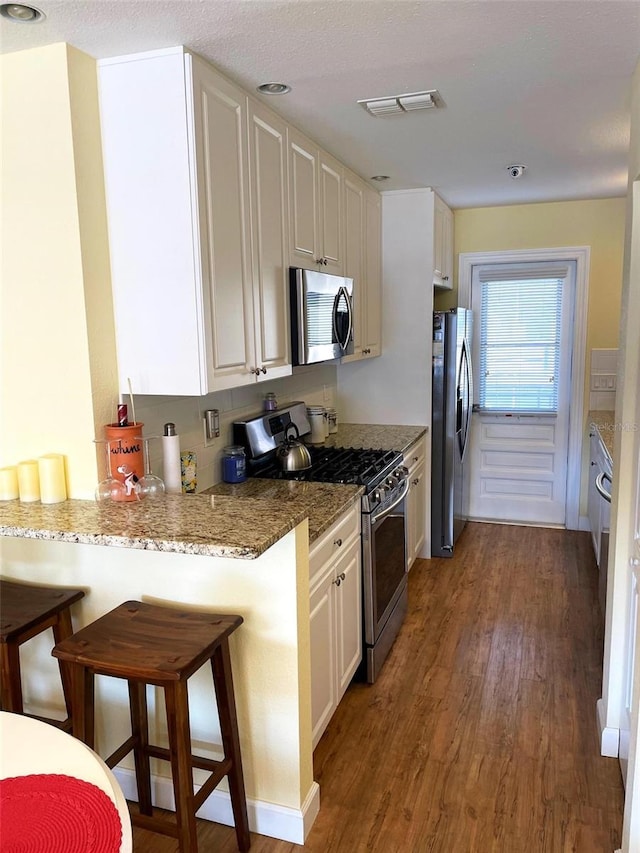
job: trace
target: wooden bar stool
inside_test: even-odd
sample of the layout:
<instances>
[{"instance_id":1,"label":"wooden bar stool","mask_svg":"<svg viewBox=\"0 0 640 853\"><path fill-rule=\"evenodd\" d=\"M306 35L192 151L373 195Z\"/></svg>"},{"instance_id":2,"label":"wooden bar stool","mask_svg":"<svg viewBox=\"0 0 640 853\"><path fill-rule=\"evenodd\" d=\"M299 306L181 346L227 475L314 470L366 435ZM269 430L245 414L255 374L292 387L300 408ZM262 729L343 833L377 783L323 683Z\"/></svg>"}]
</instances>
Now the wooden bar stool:
<instances>
[{"instance_id":1,"label":"wooden bar stool","mask_svg":"<svg viewBox=\"0 0 640 853\"><path fill-rule=\"evenodd\" d=\"M0 579L0 648L1 704L2 710L24 714L19 647L33 637L52 627L56 644L69 637L73 634L70 609L72 604L84 597L84 590L75 589L35 586ZM71 679L68 666L60 661L60 672L67 715L66 719L62 721L49 718L40 718L68 732L72 729L72 701Z\"/></svg>"},{"instance_id":2,"label":"wooden bar stool","mask_svg":"<svg viewBox=\"0 0 640 853\"><path fill-rule=\"evenodd\" d=\"M225 775L228 779L238 845L241 851L249 850L250 842L229 650L228 636L244 621L240 616L185 611L129 600L54 647L53 655L72 666L74 687L73 702L73 734L94 749L94 674L126 679L128 683L132 735L104 761L112 768L133 749L140 814L131 814L135 825L177 838L181 853L197 852L196 812ZM188 702L187 679L211 660L224 754L223 760L217 761L192 755ZM153 816L149 757L170 760L176 807L176 822ZM168 749L149 744L146 693L147 683L164 688L169 745ZM193 767L210 771L210 775L196 795L193 788Z\"/></svg>"}]
</instances>

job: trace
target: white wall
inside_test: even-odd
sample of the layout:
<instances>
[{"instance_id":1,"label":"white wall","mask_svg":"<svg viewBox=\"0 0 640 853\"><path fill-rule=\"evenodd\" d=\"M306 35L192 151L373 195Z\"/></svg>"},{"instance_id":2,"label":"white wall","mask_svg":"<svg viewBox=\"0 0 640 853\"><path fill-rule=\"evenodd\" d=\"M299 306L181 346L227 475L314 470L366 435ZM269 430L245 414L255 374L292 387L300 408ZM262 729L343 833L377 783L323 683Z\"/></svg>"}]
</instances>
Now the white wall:
<instances>
[{"instance_id":1,"label":"white wall","mask_svg":"<svg viewBox=\"0 0 640 853\"><path fill-rule=\"evenodd\" d=\"M382 194L382 355L378 358L341 365L338 370L338 406L343 420L359 423L375 423L431 426L431 350L433 295L432 277L433 257L433 224L434 194L430 189L387 192Z\"/></svg>"},{"instance_id":2,"label":"white wall","mask_svg":"<svg viewBox=\"0 0 640 853\"><path fill-rule=\"evenodd\" d=\"M432 375L433 251L434 193L428 189L388 192L382 194L382 355L377 358L341 365L338 369L338 409L342 420L357 423L372 423L426 426L431 430ZM425 479L425 529L427 533L420 557L431 556L431 442L429 433L426 440Z\"/></svg>"}]
</instances>

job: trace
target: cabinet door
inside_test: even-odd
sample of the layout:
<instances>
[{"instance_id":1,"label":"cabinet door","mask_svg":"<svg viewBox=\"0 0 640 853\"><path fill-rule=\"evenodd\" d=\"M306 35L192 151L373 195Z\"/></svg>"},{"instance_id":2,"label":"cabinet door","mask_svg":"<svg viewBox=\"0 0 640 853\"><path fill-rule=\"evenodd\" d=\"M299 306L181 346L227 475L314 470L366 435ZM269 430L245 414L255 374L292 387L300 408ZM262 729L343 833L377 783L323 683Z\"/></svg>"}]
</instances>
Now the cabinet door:
<instances>
[{"instance_id":1,"label":"cabinet door","mask_svg":"<svg viewBox=\"0 0 640 853\"><path fill-rule=\"evenodd\" d=\"M344 358L345 362L362 358L363 338L366 320L366 303L367 299L364 262L365 262L364 244L365 230L365 190L362 184L356 177L346 174L344 182L344 275L353 279L354 337L354 353Z\"/></svg>"},{"instance_id":2,"label":"cabinet door","mask_svg":"<svg viewBox=\"0 0 640 853\"><path fill-rule=\"evenodd\" d=\"M427 496L426 467L426 452L425 439L420 439L405 451L403 463L408 470L409 488L406 500L406 548L407 572L410 568L419 554L426 537L426 500Z\"/></svg>"},{"instance_id":3,"label":"cabinet door","mask_svg":"<svg viewBox=\"0 0 640 853\"><path fill-rule=\"evenodd\" d=\"M336 580L340 579L340 585L335 584L336 612L336 662L337 684L337 702L339 702L347 688L362 658L362 578L360 541L353 544L336 566L335 572Z\"/></svg>"},{"instance_id":4,"label":"cabinet door","mask_svg":"<svg viewBox=\"0 0 640 853\"><path fill-rule=\"evenodd\" d=\"M364 307L365 316L363 325L364 331L364 337L362 343L365 357L379 356L382 350L381 341L382 287L381 274L381 199L379 193L368 188L365 195L365 265L366 299Z\"/></svg>"},{"instance_id":5,"label":"cabinet door","mask_svg":"<svg viewBox=\"0 0 640 853\"><path fill-rule=\"evenodd\" d=\"M227 388L255 381L253 290L250 249L249 182L247 133L247 99L243 92L230 84L204 63L193 57L193 85L196 157L207 358L208 391Z\"/></svg>"},{"instance_id":6,"label":"cabinet door","mask_svg":"<svg viewBox=\"0 0 640 853\"><path fill-rule=\"evenodd\" d=\"M442 289L452 289L453 285L452 275L453 255L453 214L446 204L435 194L434 199L434 214L433 281L434 285Z\"/></svg>"},{"instance_id":7,"label":"cabinet door","mask_svg":"<svg viewBox=\"0 0 640 853\"><path fill-rule=\"evenodd\" d=\"M323 577L310 596L310 640L311 676L312 746L315 748L337 706L335 669L336 665L335 615L334 571L332 567Z\"/></svg>"},{"instance_id":8,"label":"cabinet door","mask_svg":"<svg viewBox=\"0 0 640 853\"><path fill-rule=\"evenodd\" d=\"M425 462L423 458L421 463L410 473L410 486L407 498L407 571L411 567L419 555L425 540L426 530L426 491Z\"/></svg>"},{"instance_id":9,"label":"cabinet door","mask_svg":"<svg viewBox=\"0 0 640 853\"><path fill-rule=\"evenodd\" d=\"M288 216L286 169L286 124L261 104L249 101L249 149L251 180L253 294L256 367L260 372L256 377L267 380L291 374L288 297L288 246L287 242Z\"/></svg>"},{"instance_id":10,"label":"cabinet door","mask_svg":"<svg viewBox=\"0 0 640 853\"><path fill-rule=\"evenodd\" d=\"M287 132L289 155L289 196L290 250L291 265L311 269L318 269L317 259L321 257L319 246L319 230L317 215L319 205L317 194L318 150L311 142L292 128L288 128Z\"/></svg>"},{"instance_id":11,"label":"cabinet door","mask_svg":"<svg viewBox=\"0 0 640 853\"><path fill-rule=\"evenodd\" d=\"M319 184L319 209L318 220L320 229L319 240L320 253L323 260L323 271L334 274L344 275L343 242L343 195L342 191L343 177L343 167L338 161L324 152L320 151L318 164Z\"/></svg>"}]
</instances>

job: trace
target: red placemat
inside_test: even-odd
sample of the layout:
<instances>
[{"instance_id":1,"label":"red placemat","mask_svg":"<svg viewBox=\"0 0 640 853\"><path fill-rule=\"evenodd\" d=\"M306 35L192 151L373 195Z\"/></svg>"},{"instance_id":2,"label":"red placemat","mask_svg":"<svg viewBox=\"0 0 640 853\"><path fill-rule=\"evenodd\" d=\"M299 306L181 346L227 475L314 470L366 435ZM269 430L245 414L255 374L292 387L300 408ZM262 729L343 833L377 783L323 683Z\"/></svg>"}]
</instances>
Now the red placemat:
<instances>
[{"instance_id":1,"label":"red placemat","mask_svg":"<svg viewBox=\"0 0 640 853\"><path fill-rule=\"evenodd\" d=\"M95 785L70 776L54 774L36 774L0 780L0 853L118 853L121 845L122 827L117 809L106 793Z\"/></svg>"}]
</instances>

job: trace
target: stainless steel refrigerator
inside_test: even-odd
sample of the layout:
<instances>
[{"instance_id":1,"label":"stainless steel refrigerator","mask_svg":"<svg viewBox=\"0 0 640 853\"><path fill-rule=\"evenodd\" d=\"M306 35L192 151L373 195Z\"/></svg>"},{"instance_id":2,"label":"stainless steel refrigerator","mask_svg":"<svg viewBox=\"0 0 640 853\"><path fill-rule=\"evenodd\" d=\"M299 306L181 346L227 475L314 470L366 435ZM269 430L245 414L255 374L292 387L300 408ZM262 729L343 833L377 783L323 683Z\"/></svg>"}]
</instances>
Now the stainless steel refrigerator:
<instances>
[{"instance_id":1,"label":"stainless steel refrigerator","mask_svg":"<svg viewBox=\"0 0 640 853\"><path fill-rule=\"evenodd\" d=\"M467 521L469 508L468 446L470 438L473 392L471 349L473 319L471 310L459 308L448 311L434 312L433 319L432 453L432 513L431 530L432 556L453 557L454 546Z\"/></svg>"}]
</instances>

